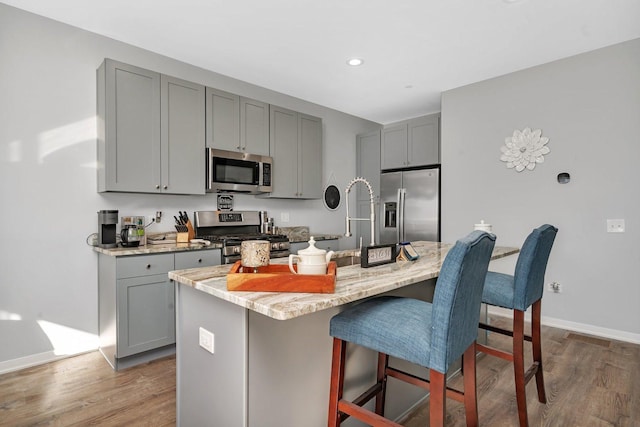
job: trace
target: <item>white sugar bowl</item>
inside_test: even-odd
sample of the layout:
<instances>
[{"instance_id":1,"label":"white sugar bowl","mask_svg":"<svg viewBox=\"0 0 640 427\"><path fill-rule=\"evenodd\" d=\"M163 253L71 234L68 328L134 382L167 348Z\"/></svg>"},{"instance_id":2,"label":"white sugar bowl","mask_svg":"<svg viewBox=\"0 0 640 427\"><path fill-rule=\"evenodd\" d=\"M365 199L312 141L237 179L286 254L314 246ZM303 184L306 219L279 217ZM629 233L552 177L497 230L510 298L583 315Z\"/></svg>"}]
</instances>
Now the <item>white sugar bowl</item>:
<instances>
[{"instance_id":1,"label":"white sugar bowl","mask_svg":"<svg viewBox=\"0 0 640 427\"><path fill-rule=\"evenodd\" d=\"M488 233L492 233L492 225L484 222L484 220L481 220L481 222L477 224L474 224L474 230L478 230L487 232Z\"/></svg>"},{"instance_id":2,"label":"white sugar bowl","mask_svg":"<svg viewBox=\"0 0 640 427\"><path fill-rule=\"evenodd\" d=\"M291 272L295 274L312 275L324 275L327 271L327 267L334 252L332 251L327 252L327 251L316 247L314 238L311 236L308 247L299 251L297 255L293 254L289 256L289 267ZM295 260L297 260L297 273L293 266Z\"/></svg>"}]
</instances>

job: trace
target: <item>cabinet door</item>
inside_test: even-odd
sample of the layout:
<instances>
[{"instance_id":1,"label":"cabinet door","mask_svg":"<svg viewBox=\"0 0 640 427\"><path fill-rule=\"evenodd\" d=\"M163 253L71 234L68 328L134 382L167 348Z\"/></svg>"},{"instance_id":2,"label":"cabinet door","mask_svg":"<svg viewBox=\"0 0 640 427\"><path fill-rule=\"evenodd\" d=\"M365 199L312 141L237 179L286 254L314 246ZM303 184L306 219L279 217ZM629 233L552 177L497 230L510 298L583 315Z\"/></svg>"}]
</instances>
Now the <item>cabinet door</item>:
<instances>
[{"instance_id":1,"label":"cabinet door","mask_svg":"<svg viewBox=\"0 0 640 427\"><path fill-rule=\"evenodd\" d=\"M168 279L166 274L144 276L117 280L117 348L116 357L120 358L175 343L175 307L174 283Z\"/></svg>"},{"instance_id":2,"label":"cabinet door","mask_svg":"<svg viewBox=\"0 0 640 427\"><path fill-rule=\"evenodd\" d=\"M269 105L263 102L241 97L240 100L240 141L241 151L252 154L264 155L269 156Z\"/></svg>"},{"instance_id":3,"label":"cabinet door","mask_svg":"<svg viewBox=\"0 0 640 427\"><path fill-rule=\"evenodd\" d=\"M162 101L161 116L161 192L177 194L205 194L205 188L205 90L204 86L172 77L163 75L161 81L161 97Z\"/></svg>"},{"instance_id":4,"label":"cabinet door","mask_svg":"<svg viewBox=\"0 0 640 427\"><path fill-rule=\"evenodd\" d=\"M322 121L318 118L299 113L298 117L299 129L298 162L298 197L309 199L317 199L322 197Z\"/></svg>"},{"instance_id":5,"label":"cabinet door","mask_svg":"<svg viewBox=\"0 0 640 427\"><path fill-rule=\"evenodd\" d=\"M381 163L380 159L381 147L380 143L381 139L381 132L380 130L369 133L358 135L356 139L356 176L363 177L371 184L375 199L380 195L380 171ZM370 201L370 196L368 190L364 185L357 184L356 187L357 200L362 201Z\"/></svg>"},{"instance_id":6,"label":"cabinet door","mask_svg":"<svg viewBox=\"0 0 640 427\"><path fill-rule=\"evenodd\" d=\"M105 167L104 185L99 183L99 191L150 192L159 192L160 170L160 74L147 70L111 60L105 60L104 77L106 81L105 96L104 117L99 117L99 122L105 125L104 158L99 160L99 168Z\"/></svg>"},{"instance_id":7,"label":"cabinet door","mask_svg":"<svg viewBox=\"0 0 640 427\"><path fill-rule=\"evenodd\" d=\"M382 132L381 153L381 169L389 169L405 167L407 162L407 125L405 124L383 128Z\"/></svg>"},{"instance_id":8,"label":"cabinet door","mask_svg":"<svg viewBox=\"0 0 640 427\"><path fill-rule=\"evenodd\" d=\"M439 115L430 115L409 121L408 126L408 149L407 166L418 166L440 164L439 151Z\"/></svg>"},{"instance_id":9,"label":"cabinet door","mask_svg":"<svg viewBox=\"0 0 640 427\"><path fill-rule=\"evenodd\" d=\"M239 122L240 100L239 96L212 88L206 87L206 147L236 151L240 150L240 137L239 133L240 127Z\"/></svg>"},{"instance_id":10,"label":"cabinet door","mask_svg":"<svg viewBox=\"0 0 640 427\"><path fill-rule=\"evenodd\" d=\"M270 194L270 197L295 198L298 194L298 134L297 113L280 107L270 106L270 155L273 159L273 190Z\"/></svg>"}]
</instances>

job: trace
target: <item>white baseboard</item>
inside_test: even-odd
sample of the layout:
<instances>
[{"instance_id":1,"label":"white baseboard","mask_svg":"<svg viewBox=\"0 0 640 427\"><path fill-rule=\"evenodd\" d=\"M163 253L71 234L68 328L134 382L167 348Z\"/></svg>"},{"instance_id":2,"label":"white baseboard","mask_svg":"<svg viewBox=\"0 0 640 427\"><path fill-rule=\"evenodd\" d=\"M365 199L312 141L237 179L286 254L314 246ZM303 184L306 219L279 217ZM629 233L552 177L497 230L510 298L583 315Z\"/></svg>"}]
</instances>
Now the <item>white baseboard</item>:
<instances>
[{"instance_id":1,"label":"white baseboard","mask_svg":"<svg viewBox=\"0 0 640 427\"><path fill-rule=\"evenodd\" d=\"M546 326L554 327L601 337L623 341L635 344L640 344L640 334L600 327L592 325L573 322L561 319L542 316L541 323ZM500 307L488 306L488 314L512 318L512 311ZM525 320L530 322L531 318L530 312L525 312Z\"/></svg>"},{"instance_id":2,"label":"white baseboard","mask_svg":"<svg viewBox=\"0 0 640 427\"><path fill-rule=\"evenodd\" d=\"M96 350L94 349L74 354L69 354L57 355L54 351L50 351L42 353L31 355L16 359L0 362L0 374L16 371L34 366L40 365L85 353Z\"/></svg>"}]
</instances>

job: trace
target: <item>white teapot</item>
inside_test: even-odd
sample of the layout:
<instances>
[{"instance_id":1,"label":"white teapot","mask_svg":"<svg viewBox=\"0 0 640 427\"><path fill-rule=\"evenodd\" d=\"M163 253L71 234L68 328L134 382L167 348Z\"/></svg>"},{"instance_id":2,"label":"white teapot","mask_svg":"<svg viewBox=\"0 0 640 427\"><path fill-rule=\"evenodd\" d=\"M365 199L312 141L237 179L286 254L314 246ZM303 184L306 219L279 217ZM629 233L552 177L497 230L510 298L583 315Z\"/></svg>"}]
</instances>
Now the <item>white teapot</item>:
<instances>
[{"instance_id":1,"label":"white teapot","mask_svg":"<svg viewBox=\"0 0 640 427\"><path fill-rule=\"evenodd\" d=\"M289 267L291 272L295 274L312 275L322 275L326 274L328 264L334 252L321 249L315 247L315 241L312 235L309 241L309 247L306 248L299 251L297 255L293 254L289 255ZM297 258L297 271L294 269L293 264Z\"/></svg>"}]
</instances>

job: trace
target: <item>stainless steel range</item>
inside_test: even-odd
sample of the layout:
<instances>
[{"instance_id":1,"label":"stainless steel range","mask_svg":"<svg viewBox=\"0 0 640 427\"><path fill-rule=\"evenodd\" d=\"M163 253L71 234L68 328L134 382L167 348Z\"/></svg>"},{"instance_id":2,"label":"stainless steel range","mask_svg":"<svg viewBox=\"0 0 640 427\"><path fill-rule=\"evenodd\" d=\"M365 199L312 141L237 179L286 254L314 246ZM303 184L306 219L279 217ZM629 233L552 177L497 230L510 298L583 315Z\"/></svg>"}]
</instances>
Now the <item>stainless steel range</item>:
<instances>
[{"instance_id":1,"label":"stainless steel range","mask_svg":"<svg viewBox=\"0 0 640 427\"><path fill-rule=\"evenodd\" d=\"M270 258L288 257L290 246L289 240L286 235L266 234L260 232L261 226L260 212L256 211L195 211L194 216L194 223L196 238L199 238L222 243L222 263L231 264L241 259L240 250L242 240L268 240L271 244Z\"/></svg>"}]
</instances>

